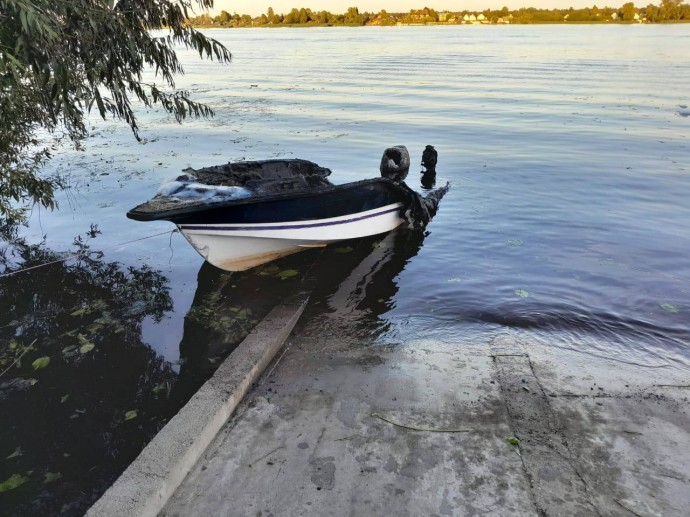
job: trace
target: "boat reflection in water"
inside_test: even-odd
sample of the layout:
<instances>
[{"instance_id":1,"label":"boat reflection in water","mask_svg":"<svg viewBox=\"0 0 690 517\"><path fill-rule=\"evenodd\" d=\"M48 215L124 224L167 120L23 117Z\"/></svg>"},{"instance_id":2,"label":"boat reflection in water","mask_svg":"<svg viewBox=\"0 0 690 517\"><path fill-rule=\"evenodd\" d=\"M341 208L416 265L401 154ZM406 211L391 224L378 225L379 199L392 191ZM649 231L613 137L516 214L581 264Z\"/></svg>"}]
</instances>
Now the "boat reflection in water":
<instances>
[{"instance_id":1,"label":"boat reflection in water","mask_svg":"<svg viewBox=\"0 0 690 517\"><path fill-rule=\"evenodd\" d=\"M388 329L388 323L380 317L390 311L394 305L394 298L398 290L396 279L411 259L417 255L428 232L420 229L405 229L401 228L378 239L362 239L354 250L352 258L343 256L320 262L321 269L314 274L314 290L303 319L314 318L322 321L322 325L312 325L311 328L322 328L322 335L335 335L354 340L364 339L369 341L380 335Z\"/></svg>"},{"instance_id":2,"label":"boat reflection in water","mask_svg":"<svg viewBox=\"0 0 690 517\"><path fill-rule=\"evenodd\" d=\"M200 269L198 277L199 282L192 306L185 318L184 333L180 346L181 365L180 378L175 389L180 397L192 394L264 316L283 299L300 291L309 291L310 299L301 321L316 318L323 320L323 331L326 335L346 332L348 336L374 338L386 329L386 323L379 318L391 309L398 288L395 279L421 247L427 231L401 228L382 236L343 241L338 245L288 256L253 270L229 273L216 268L205 262Z\"/></svg>"}]
</instances>

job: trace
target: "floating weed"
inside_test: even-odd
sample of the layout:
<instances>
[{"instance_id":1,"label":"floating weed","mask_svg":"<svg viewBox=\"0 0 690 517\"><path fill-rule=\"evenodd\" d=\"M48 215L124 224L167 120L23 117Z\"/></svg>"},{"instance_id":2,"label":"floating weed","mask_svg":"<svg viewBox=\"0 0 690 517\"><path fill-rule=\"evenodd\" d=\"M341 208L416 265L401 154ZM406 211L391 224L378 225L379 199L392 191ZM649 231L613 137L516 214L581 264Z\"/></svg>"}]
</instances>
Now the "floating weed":
<instances>
[{"instance_id":1,"label":"floating weed","mask_svg":"<svg viewBox=\"0 0 690 517\"><path fill-rule=\"evenodd\" d=\"M456 277L455 277L447 280L448 283L457 283L462 282L462 278Z\"/></svg>"},{"instance_id":2,"label":"floating weed","mask_svg":"<svg viewBox=\"0 0 690 517\"><path fill-rule=\"evenodd\" d=\"M104 317L100 317L94 320L92 324L87 327L87 330L91 333L98 333L104 328L109 325L112 320Z\"/></svg>"},{"instance_id":3,"label":"floating weed","mask_svg":"<svg viewBox=\"0 0 690 517\"><path fill-rule=\"evenodd\" d=\"M251 309L247 308L243 308L245 309L241 309L236 312L236 318L241 320L245 320L252 316L253 313L252 313Z\"/></svg>"},{"instance_id":4,"label":"floating weed","mask_svg":"<svg viewBox=\"0 0 690 517\"><path fill-rule=\"evenodd\" d=\"M92 343L87 343L83 345L82 345L79 350L81 354L85 354L90 352L91 351L95 348L95 345Z\"/></svg>"},{"instance_id":5,"label":"floating weed","mask_svg":"<svg viewBox=\"0 0 690 517\"><path fill-rule=\"evenodd\" d=\"M212 364L218 364L216 363L220 360L219 359L218 357L210 357L206 359Z\"/></svg>"},{"instance_id":6,"label":"floating weed","mask_svg":"<svg viewBox=\"0 0 690 517\"><path fill-rule=\"evenodd\" d=\"M298 275L299 275L299 271L292 269L289 269L281 271L276 276L282 280L283 280L294 277Z\"/></svg>"},{"instance_id":7,"label":"floating weed","mask_svg":"<svg viewBox=\"0 0 690 517\"><path fill-rule=\"evenodd\" d=\"M520 443L520 439L514 436L512 436L505 439L510 444L516 447L519 447Z\"/></svg>"},{"instance_id":8,"label":"floating weed","mask_svg":"<svg viewBox=\"0 0 690 517\"><path fill-rule=\"evenodd\" d=\"M70 345L62 349L62 355L66 358L70 358L78 354L76 345Z\"/></svg>"},{"instance_id":9,"label":"floating weed","mask_svg":"<svg viewBox=\"0 0 690 517\"><path fill-rule=\"evenodd\" d=\"M336 248L335 247L334 252L343 254L347 253L351 253L353 250L353 248L349 246L344 246L346 247L342 247Z\"/></svg>"},{"instance_id":10,"label":"floating weed","mask_svg":"<svg viewBox=\"0 0 690 517\"><path fill-rule=\"evenodd\" d=\"M69 316L78 317L90 314L97 311L102 311L108 308L108 303L104 300L97 300L87 306L82 306L74 310Z\"/></svg>"},{"instance_id":11,"label":"floating weed","mask_svg":"<svg viewBox=\"0 0 690 517\"><path fill-rule=\"evenodd\" d=\"M136 410L130 410L126 412L124 416L124 420L127 421L137 418L138 414L138 411Z\"/></svg>"},{"instance_id":12,"label":"floating weed","mask_svg":"<svg viewBox=\"0 0 690 517\"><path fill-rule=\"evenodd\" d=\"M22 485L28 481L28 477L26 477L20 474L13 474L12 476L0 484L0 493L15 489Z\"/></svg>"},{"instance_id":13,"label":"floating weed","mask_svg":"<svg viewBox=\"0 0 690 517\"><path fill-rule=\"evenodd\" d=\"M520 239L517 238L513 239L508 240L508 244L512 246L521 246L525 243Z\"/></svg>"},{"instance_id":14,"label":"floating weed","mask_svg":"<svg viewBox=\"0 0 690 517\"><path fill-rule=\"evenodd\" d=\"M170 389L170 384L167 382L163 382L158 384L152 389L152 391L155 395L159 395L162 393L169 393Z\"/></svg>"},{"instance_id":15,"label":"floating weed","mask_svg":"<svg viewBox=\"0 0 690 517\"><path fill-rule=\"evenodd\" d=\"M77 337L80 344L79 351L81 354L85 354L91 351L95 348L95 344L94 344L86 338L83 334L79 334Z\"/></svg>"},{"instance_id":16,"label":"floating weed","mask_svg":"<svg viewBox=\"0 0 690 517\"><path fill-rule=\"evenodd\" d=\"M54 482L62 478L62 476L60 472L54 473L50 472L46 472L44 478L43 483L45 484Z\"/></svg>"},{"instance_id":17,"label":"floating weed","mask_svg":"<svg viewBox=\"0 0 690 517\"><path fill-rule=\"evenodd\" d=\"M679 308L675 305L670 303L663 303L659 305L662 309L670 313L677 313L679 312Z\"/></svg>"},{"instance_id":18,"label":"floating weed","mask_svg":"<svg viewBox=\"0 0 690 517\"><path fill-rule=\"evenodd\" d=\"M37 370L42 369L48 366L50 362L50 357L46 356L45 356L38 358L32 362L32 366L34 370Z\"/></svg>"},{"instance_id":19,"label":"floating weed","mask_svg":"<svg viewBox=\"0 0 690 517\"><path fill-rule=\"evenodd\" d=\"M515 292L516 295L522 298L525 298L529 297L529 292L525 290L521 289L516 289Z\"/></svg>"},{"instance_id":20,"label":"floating weed","mask_svg":"<svg viewBox=\"0 0 690 517\"><path fill-rule=\"evenodd\" d=\"M280 271L278 266L274 264L271 264L260 268L259 267L256 273L260 276L271 276L279 273L279 271Z\"/></svg>"},{"instance_id":21,"label":"floating weed","mask_svg":"<svg viewBox=\"0 0 690 517\"><path fill-rule=\"evenodd\" d=\"M68 400L70 396L69 394L66 394L62 396L60 400L60 403L64 403Z\"/></svg>"}]
</instances>

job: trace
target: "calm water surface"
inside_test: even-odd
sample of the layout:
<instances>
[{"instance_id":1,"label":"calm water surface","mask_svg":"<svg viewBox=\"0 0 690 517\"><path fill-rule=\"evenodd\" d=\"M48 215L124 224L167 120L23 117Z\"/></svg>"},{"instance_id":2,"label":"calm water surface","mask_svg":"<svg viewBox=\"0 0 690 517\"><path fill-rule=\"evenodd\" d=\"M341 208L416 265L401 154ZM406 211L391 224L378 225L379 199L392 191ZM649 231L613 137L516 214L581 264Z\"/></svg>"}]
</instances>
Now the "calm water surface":
<instances>
[{"instance_id":1,"label":"calm water surface","mask_svg":"<svg viewBox=\"0 0 690 517\"><path fill-rule=\"evenodd\" d=\"M102 233L87 242L98 253L45 270L1 279L3 339L17 341L17 350L37 341L0 395L0 483L16 473L26 479L22 487L0 494L0 508L11 514L62 510L78 514L100 493L252 325L304 275L319 282L307 316L324 318L329 333L346 324L352 336L375 337L377 344L430 337L449 344L485 343L507 332L539 346L575 350L586 360L628 363L676 377L690 373L690 259L690 93L690 25L654 26L426 27L223 30L210 32L234 52L231 67L199 62L183 51L187 74L177 83L214 107L216 118L178 125L158 112L141 113L144 143L136 144L122 125L95 120L85 153L67 150L50 165L70 177L74 187L63 199L60 213L35 212L30 227L22 233L30 245L46 237L42 250L17 249L6 267L15 267L29 257L38 264L71 247L72 239L95 223ZM331 168L336 183L374 176L384 147L406 144L416 164L426 143L439 150L439 178L454 185L425 233L406 231L295 256L257 271L229 276L205 265L178 234L155 235L172 230L168 223L143 224L127 220L123 214L183 168L246 159L299 156ZM33 370L32 361L46 355L52 360L45 369ZM413 167L407 183L418 188L419 175ZM287 269L301 274L283 279ZM47 424L35 415L39 406Z\"/></svg>"}]
</instances>

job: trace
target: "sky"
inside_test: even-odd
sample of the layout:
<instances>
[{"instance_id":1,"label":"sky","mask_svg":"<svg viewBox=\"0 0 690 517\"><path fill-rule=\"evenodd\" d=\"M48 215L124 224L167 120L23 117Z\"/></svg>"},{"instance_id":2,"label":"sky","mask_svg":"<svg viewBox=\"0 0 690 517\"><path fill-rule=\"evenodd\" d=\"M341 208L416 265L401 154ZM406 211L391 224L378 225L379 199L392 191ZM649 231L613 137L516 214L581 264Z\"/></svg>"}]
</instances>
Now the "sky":
<instances>
[{"instance_id":1,"label":"sky","mask_svg":"<svg viewBox=\"0 0 690 517\"><path fill-rule=\"evenodd\" d=\"M266 12L269 6L273 8L276 13L288 13L293 7L298 8L304 7L316 11L325 10L334 13L343 13L347 11L348 7L355 6L362 12L378 12L382 9L392 12L408 12L412 9L420 9L426 6L439 11L453 11L472 10L481 11L488 8L499 9L506 6L513 10L522 7L557 8L565 8L572 7L576 8L589 7L593 5L618 7L628 0L608 0L602 1L588 0L430 0L279 0L215 0L212 14L218 14L223 9L230 13L247 14L257 16Z\"/></svg>"}]
</instances>

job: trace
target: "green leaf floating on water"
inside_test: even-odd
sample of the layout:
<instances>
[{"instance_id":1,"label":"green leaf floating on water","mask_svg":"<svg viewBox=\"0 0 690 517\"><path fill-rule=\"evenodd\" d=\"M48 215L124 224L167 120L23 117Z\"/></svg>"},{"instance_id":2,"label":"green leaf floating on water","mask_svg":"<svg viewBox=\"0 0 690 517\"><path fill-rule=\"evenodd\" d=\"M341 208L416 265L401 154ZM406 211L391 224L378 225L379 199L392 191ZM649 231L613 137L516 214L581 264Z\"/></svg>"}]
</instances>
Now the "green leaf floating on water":
<instances>
[{"instance_id":1,"label":"green leaf floating on water","mask_svg":"<svg viewBox=\"0 0 690 517\"><path fill-rule=\"evenodd\" d=\"M678 313L679 309L676 305L668 303L663 303L659 305L661 308L670 313Z\"/></svg>"},{"instance_id":2,"label":"green leaf floating on water","mask_svg":"<svg viewBox=\"0 0 690 517\"><path fill-rule=\"evenodd\" d=\"M163 392L167 391L168 387L166 382L163 382L158 384L152 389L153 393L157 395Z\"/></svg>"},{"instance_id":3,"label":"green leaf floating on water","mask_svg":"<svg viewBox=\"0 0 690 517\"><path fill-rule=\"evenodd\" d=\"M50 362L50 357L46 356L44 356L37 359L32 362L32 366L34 370L38 370L44 368L48 366Z\"/></svg>"},{"instance_id":4,"label":"green leaf floating on water","mask_svg":"<svg viewBox=\"0 0 690 517\"><path fill-rule=\"evenodd\" d=\"M78 337L79 342L81 346L80 345L79 351L81 354L85 354L91 351L95 348L95 345L90 341L82 334L79 334Z\"/></svg>"},{"instance_id":5,"label":"green leaf floating on water","mask_svg":"<svg viewBox=\"0 0 690 517\"><path fill-rule=\"evenodd\" d=\"M54 473L50 472L46 472L45 475L43 483L45 484L54 482L62 478L62 476L60 472Z\"/></svg>"},{"instance_id":6,"label":"green leaf floating on water","mask_svg":"<svg viewBox=\"0 0 690 517\"><path fill-rule=\"evenodd\" d=\"M9 478L0 484L0 493L15 489L27 482L28 478L19 474L14 474Z\"/></svg>"},{"instance_id":7,"label":"green leaf floating on water","mask_svg":"<svg viewBox=\"0 0 690 517\"><path fill-rule=\"evenodd\" d=\"M278 273L279 269L275 264L272 264L265 266L257 270L257 274L260 276L270 276L275 274Z\"/></svg>"},{"instance_id":8,"label":"green leaf floating on water","mask_svg":"<svg viewBox=\"0 0 690 517\"><path fill-rule=\"evenodd\" d=\"M79 350L81 354L85 354L91 351L95 348L95 345L92 343L87 343L83 345L82 345Z\"/></svg>"},{"instance_id":9,"label":"green leaf floating on water","mask_svg":"<svg viewBox=\"0 0 690 517\"><path fill-rule=\"evenodd\" d=\"M77 353L77 346L75 345L70 345L62 349L62 353L65 358L69 358L75 356Z\"/></svg>"},{"instance_id":10,"label":"green leaf floating on water","mask_svg":"<svg viewBox=\"0 0 690 517\"><path fill-rule=\"evenodd\" d=\"M66 402L69 398L69 394L68 394L61 396L60 402L62 403Z\"/></svg>"},{"instance_id":11,"label":"green leaf floating on water","mask_svg":"<svg viewBox=\"0 0 690 517\"><path fill-rule=\"evenodd\" d=\"M87 312L86 308L82 308L76 310L69 314L73 317L83 316Z\"/></svg>"},{"instance_id":12,"label":"green leaf floating on water","mask_svg":"<svg viewBox=\"0 0 690 517\"><path fill-rule=\"evenodd\" d=\"M515 294L519 296L519 297L526 298L529 296L529 292L525 290L521 289L516 289L515 292Z\"/></svg>"},{"instance_id":13,"label":"green leaf floating on water","mask_svg":"<svg viewBox=\"0 0 690 517\"><path fill-rule=\"evenodd\" d=\"M353 248L349 246L344 246L346 247L343 247L335 248L333 252L345 254L343 253L349 253L353 251Z\"/></svg>"},{"instance_id":14,"label":"green leaf floating on water","mask_svg":"<svg viewBox=\"0 0 690 517\"><path fill-rule=\"evenodd\" d=\"M512 436L512 437L505 438L507 442L514 446L519 446L520 442L519 438Z\"/></svg>"},{"instance_id":15,"label":"green leaf floating on water","mask_svg":"<svg viewBox=\"0 0 690 517\"><path fill-rule=\"evenodd\" d=\"M252 314L252 313L251 309L245 308L246 309L241 309L236 312L235 316L237 319L241 319L243 320L249 318Z\"/></svg>"},{"instance_id":16,"label":"green leaf floating on water","mask_svg":"<svg viewBox=\"0 0 690 517\"><path fill-rule=\"evenodd\" d=\"M137 410L130 410L125 413L124 420L127 421L137 418L138 414Z\"/></svg>"},{"instance_id":17,"label":"green leaf floating on water","mask_svg":"<svg viewBox=\"0 0 690 517\"><path fill-rule=\"evenodd\" d=\"M280 271L277 275L277 277L284 280L285 279L291 278L296 276L299 275L299 271L292 269L288 269L286 270Z\"/></svg>"}]
</instances>

